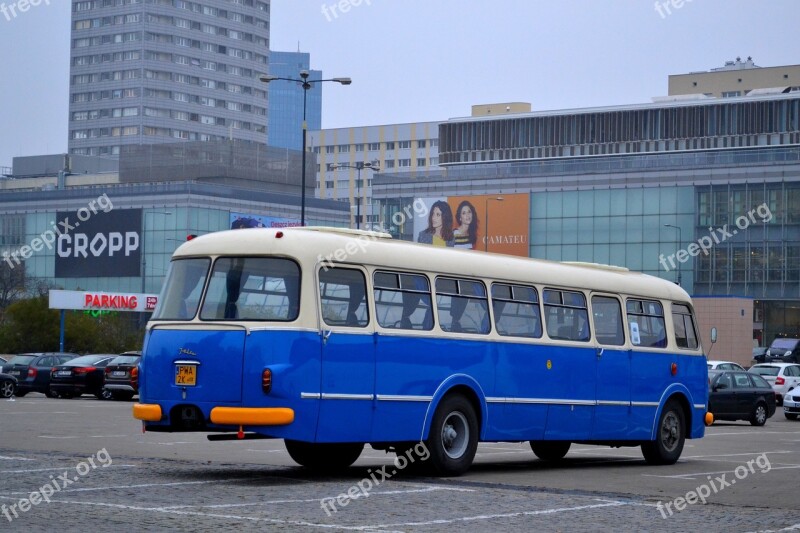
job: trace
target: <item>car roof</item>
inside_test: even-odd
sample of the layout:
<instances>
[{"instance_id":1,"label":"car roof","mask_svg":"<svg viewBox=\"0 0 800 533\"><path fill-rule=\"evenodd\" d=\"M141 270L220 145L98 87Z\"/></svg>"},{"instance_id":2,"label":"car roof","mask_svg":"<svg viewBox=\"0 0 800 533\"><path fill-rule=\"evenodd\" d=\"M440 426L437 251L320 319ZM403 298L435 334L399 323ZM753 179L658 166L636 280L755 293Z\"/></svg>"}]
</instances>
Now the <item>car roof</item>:
<instances>
[{"instance_id":1,"label":"car roof","mask_svg":"<svg viewBox=\"0 0 800 533\"><path fill-rule=\"evenodd\" d=\"M784 368L790 366L800 366L800 364L796 363L770 362L764 363L759 363L752 366L751 368L756 367L779 367Z\"/></svg>"},{"instance_id":2,"label":"car roof","mask_svg":"<svg viewBox=\"0 0 800 533\"><path fill-rule=\"evenodd\" d=\"M730 363L739 365L740 364L733 361L725 360L708 360L707 363L712 364L726 364Z\"/></svg>"}]
</instances>

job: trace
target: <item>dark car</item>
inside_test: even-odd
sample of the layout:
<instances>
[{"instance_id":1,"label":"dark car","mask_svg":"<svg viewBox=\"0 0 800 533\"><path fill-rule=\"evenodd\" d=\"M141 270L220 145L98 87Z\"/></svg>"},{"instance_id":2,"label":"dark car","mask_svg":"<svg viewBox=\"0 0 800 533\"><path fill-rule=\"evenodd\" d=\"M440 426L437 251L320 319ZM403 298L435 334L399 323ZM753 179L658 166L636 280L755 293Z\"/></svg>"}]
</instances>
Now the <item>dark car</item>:
<instances>
[{"instance_id":1,"label":"dark car","mask_svg":"<svg viewBox=\"0 0 800 533\"><path fill-rule=\"evenodd\" d=\"M138 392L138 365L141 358L141 352L127 352L120 355L109 362L105 369L103 395L104 399L129 400Z\"/></svg>"},{"instance_id":2,"label":"dark car","mask_svg":"<svg viewBox=\"0 0 800 533\"><path fill-rule=\"evenodd\" d=\"M768 418L772 416L776 409L776 399L774 390L766 380L759 375L741 371L709 371L709 410L713 415L715 420L748 420L753 426L763 426Z\"/></svg>"},{"instance_id":3,"label":"dark car","mask_svg":"<svg viewBox=\"0 0 800 533\"><path fill-rule=\"evenodd\" d=\"M0 373L0 397L5 398L9 398L14 396L16 392L17 388L17 379L13 376L4 373Z\"/></svg>"},{"instance_id":4,"label":"dark car","mask_svg":"<svg viewBox=\"0 0 800 533\"><path fill-rule=\"evenodd\" d=\"M49 391L50 377L50 371L54 366L62 364L77 357L79 354L60 352L51 352L49 353L30 353L17 355L10 362L3 365L3 372L15 377L18 382L16 396L22 397L31 392L39 392L54 397Z\"/></svg>"},{"instance_id":5,"label":"dark car","mask_svg":"<svg viewBox=\"0 0 800 533\"><path fill-rule=\"evenodd\" d=\"M99 398L102 398L104 371L107 364L116 357L116 354L96 354L78 357L61 365L55 366L51 369L50 386L51 393L64 398L69 398L79 396L83 394L92 394Z\"/></svg>"},{"instance_id":6,"label":"dark car","mask_svg":"<svg viewBox=\"0 0 800 533\"><path fill-rule=\"evenodd\" d=\"M790 338L775 338L767 351L762 362L773 362L796 363L800 363L800 339Z\"/></svg>"}]
</instances>

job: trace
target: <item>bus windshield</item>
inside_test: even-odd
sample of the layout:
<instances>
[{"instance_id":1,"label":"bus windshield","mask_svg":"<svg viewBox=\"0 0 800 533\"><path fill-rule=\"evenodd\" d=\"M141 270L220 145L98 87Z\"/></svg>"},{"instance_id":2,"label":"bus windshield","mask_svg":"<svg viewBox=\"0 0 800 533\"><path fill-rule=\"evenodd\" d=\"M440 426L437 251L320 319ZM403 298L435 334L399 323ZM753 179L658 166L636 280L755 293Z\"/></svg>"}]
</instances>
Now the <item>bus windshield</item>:
<instances>
[{"instance_id":1,"label":"bus windshield","mask_svg":"<svg viewBox=\"0 0 800 533\"><path fill-rule=\"evenodd\" d=\"M159 299L159 304L153 316L153 320L190 320L196 315L203 287L210 264L210 258L199 258L191 259L176 260L171 263L162 292Z\"/></svg>"}]
</instances>

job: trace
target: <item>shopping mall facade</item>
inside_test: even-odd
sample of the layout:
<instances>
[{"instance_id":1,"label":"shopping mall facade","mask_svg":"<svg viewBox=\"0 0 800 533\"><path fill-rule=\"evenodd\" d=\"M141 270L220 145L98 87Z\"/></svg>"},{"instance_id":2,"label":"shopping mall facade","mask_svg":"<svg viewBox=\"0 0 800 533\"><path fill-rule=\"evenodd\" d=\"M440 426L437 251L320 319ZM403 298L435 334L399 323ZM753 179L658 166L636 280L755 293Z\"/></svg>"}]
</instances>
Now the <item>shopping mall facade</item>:
<instances>
[{"instance_id":1,"label":"shopping mall facade","mask_svg":"<svg viewBox=\"0 0 800 533\"><path fill-rule=\"evenodd\" d=\"M742 318L733 329L753 329L753 339L763 346L777 336L800 336L800 93L790 93L738 98L675 99L651 104L453 119L439 125L439 160L442 170L434 173L378 174L373 181L373 196L380 206L379 222L396 237L414 241L425 220L411 220L426 209L412 209L439 199L449 199L455 213L457 203L470 198L486 231L475 248L492 250L498 244L524 240L529 257L619 265L680 283L699 302L705 297L748 303L735 311ZM525 195L525 209L511 209L510 200Z\"/></svg>"}]
</instances>

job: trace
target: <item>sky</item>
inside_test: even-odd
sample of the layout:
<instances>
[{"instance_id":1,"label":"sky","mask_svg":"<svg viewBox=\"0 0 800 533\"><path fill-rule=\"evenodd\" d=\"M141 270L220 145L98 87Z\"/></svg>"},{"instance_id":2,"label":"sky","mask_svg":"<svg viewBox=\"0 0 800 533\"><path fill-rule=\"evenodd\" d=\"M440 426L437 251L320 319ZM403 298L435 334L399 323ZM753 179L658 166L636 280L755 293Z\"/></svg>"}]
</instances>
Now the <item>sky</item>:
<instances>
[{"instance_id":1,"label":"sky","mask_svg":"<svg viewBox=\"0 0 800 533\"><path fill-rule=\"evenodd\" d=\"M751 56L758 66L800 65L800 41L797 37L800 0L500 0L478 2L466 0L273 0L271 11L271 50L310 52L312 68L322 70L326 77L352 77L353 85L323 84L323 128L445 120L469 115L473 104L520 101L532 103L533 110L554 110L651 102L651 97L667 95L667 76L721 67L727 61ZM0 14L0 166L10 166L14 156L65 153L67 144L70 23L70 0L44 0L13 17ZM21 0L0 0L0 4L16 4Z\"/></svg>"}]
</instances>

